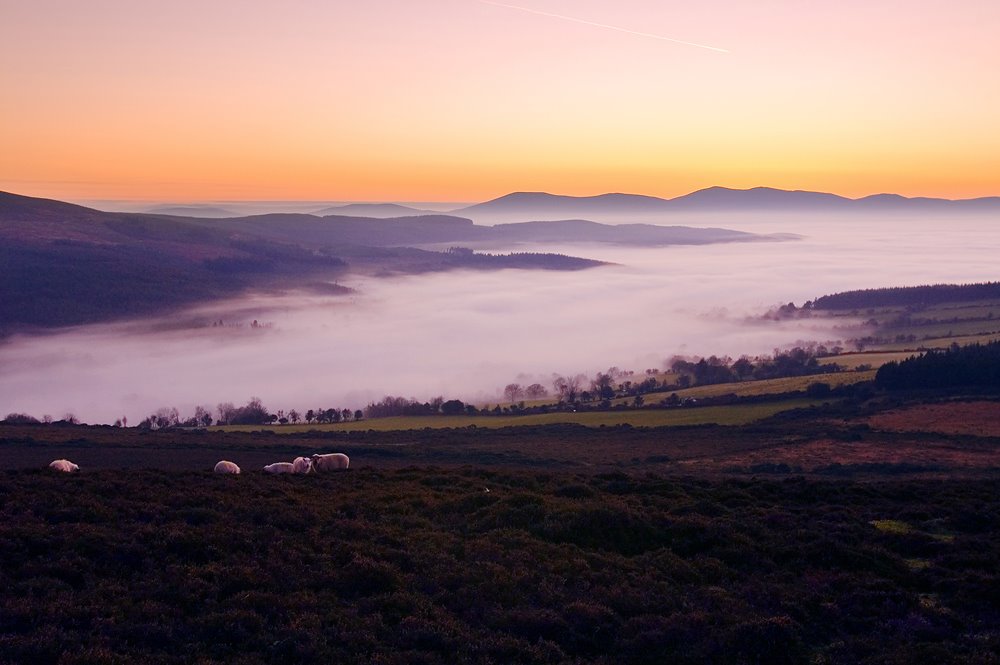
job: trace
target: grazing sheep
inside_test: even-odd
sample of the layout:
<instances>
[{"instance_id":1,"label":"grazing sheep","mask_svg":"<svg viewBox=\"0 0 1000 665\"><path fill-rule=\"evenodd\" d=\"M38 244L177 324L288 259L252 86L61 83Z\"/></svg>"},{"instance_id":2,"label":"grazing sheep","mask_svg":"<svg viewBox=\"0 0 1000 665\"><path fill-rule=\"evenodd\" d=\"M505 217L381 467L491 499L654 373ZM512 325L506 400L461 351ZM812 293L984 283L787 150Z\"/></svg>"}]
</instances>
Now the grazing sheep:
<instances>
[{"instance_id":1,"label":"grazing sheep","mask_svg":"<svg viewBox=\"0 0 1000 665\"><path fill-rule=\"evenodd\" d=\"M345 470L349 468L349 457L343 453L323 454L325 455L315 454L312 457L312 466L315 471L320 472L341 470Z\"/></svg>"},{"instance_id":2,"label":"grazing sheep","mask_svg":"<svg viewBox=\"0 0 1000 665\"><path fill-rule=\"evenodd\" d=\"M293 463L287 462L276 462L263 467L263 472L270 474L288 474L295 473L295 471Z\"/></svg>"},{"instance_id":3,"label":"grazing sheep","mask_svg":"<svg viewBox=\"0 0 1000 665\"><path fill-rule=\"evenodd\" d=\"M79 472L79 466L65 459L53 460L49 465L49 469L56 471L68 473Z\"/></svg>"},{"instance_id":4,"label":"grazing sheep","mask_svg":"<svg viewBox=\"0 0 1000 665\"><path fill-rule=\"evenodd\" d=\"M214 473L227 474L240 474L241 471L238 465L230 461L222 460L217 463L214 468Z\"/></svg>"},{"instance_id":5,"label":"grazing sheep","mask_svg":"<svg viewBox=\"0 0 1000 665\"><path fill-rule=\"evenodd\" d=\"M300 456L295 458L292 463L293 465L294 473L299 474L309 474L313 469L313 464L312 459Z\"/></svg>"}]
</instances>

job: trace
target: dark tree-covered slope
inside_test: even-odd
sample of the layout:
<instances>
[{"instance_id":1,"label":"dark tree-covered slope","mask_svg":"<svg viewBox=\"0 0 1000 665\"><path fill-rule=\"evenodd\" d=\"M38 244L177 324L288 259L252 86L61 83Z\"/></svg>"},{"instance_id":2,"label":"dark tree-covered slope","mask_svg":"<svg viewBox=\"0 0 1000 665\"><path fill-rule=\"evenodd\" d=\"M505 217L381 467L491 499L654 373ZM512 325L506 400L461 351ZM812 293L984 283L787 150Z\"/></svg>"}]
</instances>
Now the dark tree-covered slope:
<instances>
[{"instance_id":1,"label":"dark tree-covered slope","mask_svg":"<svg viewBox=\"0 0 1000 665\"><path fill-rule=\"evenodd\" d=\"M986 344L975 344L942 350L932 350L920 356L916 356L900 362L894 361L883 365L876 375L876 386L892 389L940 389L960 387L976 387L1000 390L1000 342L991 342Z\"/></svg>"},{"instance_id":2,"label":"dark tree-covered slope","mask_svg":"<svg viewBox=\"0 0 1000 665\"><path fill-rule=\"evenodd\" d=\"M909 287L894 287L857 290L822 296L813 302L813 308L827 310L843 310L892 306L924 306L954 302L967 302L1000 299L1000 281L970 284L940 284Z\"/></svg>"}]
</instances>

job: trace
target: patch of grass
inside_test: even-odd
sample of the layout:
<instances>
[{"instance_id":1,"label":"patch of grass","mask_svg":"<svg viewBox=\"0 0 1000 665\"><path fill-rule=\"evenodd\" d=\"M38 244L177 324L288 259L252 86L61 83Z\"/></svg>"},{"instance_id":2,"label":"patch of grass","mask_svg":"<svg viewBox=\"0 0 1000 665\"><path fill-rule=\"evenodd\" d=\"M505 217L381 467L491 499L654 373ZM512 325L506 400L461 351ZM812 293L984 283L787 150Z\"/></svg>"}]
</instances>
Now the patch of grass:
<instances>
[{"instance_id":1,"label":"patch of grass","mask_svg":"<svg viewBox=\"0 0 1000 665\"><path fill-rule=\"evenodd\" d=\"M957 335L941 337L934 339L919 339L913 342L897 343L879 345L872 347L887 352L905 350L909 352L904 354L904 358L915 353L914 349L940 349L947 348L955 344L962 346L978 343L985 344L993 341L1000 340L1000 331L991 333L968 335Z\"/></svg>"},{"instance_id":2,"label":"patch of grass","mask_svg":"<svg viewBox=\"0 0 1000 665\"><path fill-rule=\"evenodd\" d=\"M312 431L383 431L479 427L492 429L517 426L530 426L560 424L576 424L592 427L626 425L637 427L655 427L712 424L739 425L755 422L785 411L822 405L822 400L793 399L759 404L665 409L646 409L625 411L565 412L519 416L424 416L383 418L344 423L318 425L254 426L225 426L213 428L233 432L247 432L265 429L281 434L296 434Z\"/></svg>"},{"instance_id":3,"label":"patch of grass","mask_svg":"<svg viewBox=\"0 0 1000 665\"><path fill-rule=\"evenodd\" d=\"M879 531L897 535L905 535L914 532L913 527L905 522L899 520L883 519L878 520L873 520L869 523Z\"/></svg>"},{"instance_id":4,"label":"patch of grass","mask_svg":"<svg viewBox=\"0 0 1000 665\"><path fill-rule=\"evenodd\" d=\"M904 563L913 571L924 570L930 567L931 563L929 560L920 558L904 558Z\"/></svg>"},{"instance_id":5,"label":"patch of grass","mask_svg":"<svg viewBox=\"0 0 1000 665\"><path fill-rule=\"evenodd\" d=\"M884 335L909 334L915 335L918 343L924 337L936 338L941 337L962 336L984 334L996 334L999 321L995 320L960 320L951 322L946 321L923 324L892 326L886 326L881 329Z\"/></svg>"},{"instance_id":6,"label":"patch of grass","mask_svg":"<svg viewBox=\"0 0 1000 665\"><path fill-rule=\"evenodd\" d=\"M902 350L894 352L870 352L848 353L819 359L820 364L834 364L839 365L849 370L853 370L860 366L869 365L875 370L882 365L888 362L904 360L914 353L911 351Z\"/></svg>"}]
</instances>

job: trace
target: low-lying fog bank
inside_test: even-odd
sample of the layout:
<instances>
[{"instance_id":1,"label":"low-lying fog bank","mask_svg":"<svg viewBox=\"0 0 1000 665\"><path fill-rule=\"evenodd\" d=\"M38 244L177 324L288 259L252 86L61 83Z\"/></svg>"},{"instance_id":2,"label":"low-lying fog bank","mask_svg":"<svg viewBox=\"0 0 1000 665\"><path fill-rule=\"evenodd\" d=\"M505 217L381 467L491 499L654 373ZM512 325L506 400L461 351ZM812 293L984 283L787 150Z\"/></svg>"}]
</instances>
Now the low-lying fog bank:
<instances>
[{"instance_id":1,"label":"low-lying fog bank","mask_svg":"<svg viewBox=\"0 0 1000 665\"><path fill-rule=\"evenodd\" d=\"M349 296L303 294L255 296L200 307L167 320L83 327L35 337L15 337L0 345L0 416L12 411L59 418L69 411L87 422L111 422L125 415L133 424L159 407L174 406L187 415L196 407L260 397L269 409L358 408L387 394L426 399L438 395L495 404L507 382L551 384L551 374L594 373L612 366L638 370L660 366L673 354L737 355L765 353L800 340L839 340L844 335L824 321L765 322L752 320L779 303L804 301L830 292L879 286L996 280L997 225L967 218L959 221L804 221L794 224L746 224L744 230L801 233L802 241L635 249L602 245L495 248L563 252L618 264L579 272L516 271L443 273L387 279L361 278L340 282L358 290ZM734 227L731 220L718 219L715 225Z\"/></svg>"}]
</instances>

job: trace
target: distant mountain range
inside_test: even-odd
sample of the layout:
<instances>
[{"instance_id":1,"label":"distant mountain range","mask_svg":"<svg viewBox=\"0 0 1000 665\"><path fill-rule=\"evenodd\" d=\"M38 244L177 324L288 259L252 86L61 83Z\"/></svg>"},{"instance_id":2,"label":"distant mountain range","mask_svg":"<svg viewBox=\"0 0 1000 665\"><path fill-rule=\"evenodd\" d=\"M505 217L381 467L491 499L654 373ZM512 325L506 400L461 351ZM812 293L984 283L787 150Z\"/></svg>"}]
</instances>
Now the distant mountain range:
<instances>
[{"instance_id":1,"label":"distant mountain range","mask_svg":"<svg viewBox=\"0 0 1000 665\"><path fill-rule=\"evenodd\" d=\"M451 214L467 216L480 221L518 221L575 218L600 218L617 217L623 220L652 219L675 214L758 212L779 213L897 213L901 214L958 213L1000 213L1000 197L953 200L921 197L909 198L893 194L883 194L853 199L827 193L804 191L792 191L763 187L742 190L719 187L711 187L671 199L619 193L581 197L557 195L540 192L517 192L486 202L454 210Z\"/></svg>"},{"instance_id":2,"label":"distant mountain range","mask_svg":"<svg viewBox=\"0 0 1000 665\"><path fill-rule=\"evenodd\" d=\"M449 210L438 203L433 210L392 203L355 203L330 206L314 210L299 201L290 208L282 211L280 202L268 202L266 211L247 203L219 204L165 204L146 209L148 213L201 218L245 217L254 206L256 212L303 212L318 216L332 215L371 218L393 218L435 215L453 215L491 224L510 222L584 219L617 223L634 221L659 223L672 215L735 213L804 213L859 214L882 213L901 215L947 213L1000 213L1000 196L958 200L922 197L909 198L895 194L879 194L853 199L829 193L761 187L740 190L722 187L711 187L670 199L634 194L610 193L593 196L569 196L538 192L516 192L488 201Z\"/></svg>"},{"instance_id":3,"label":"distant mountain range","mask_svg":"<svg viewBox=\"0 0 1000 665\"><path fill-rule=\"evenodd\" d=\"M584 220L569 220L481 226L466 218L437 214L377 219L360 216L284 214L215 218L144 213L109 213L67 203L0 192L0 335L28 326L69 325L166 311L179 305L228 296L250 287L301 285L322 277L330 280L352 271L380 274L419 273L433 270L517 268L575 270L596 266L601 262L552 254L483 255L468 251L431 252L419 246L475 244L494 247L531 243L599 242L646 246L773 240L777 238L717 228L643 225L607 225Z\"/></svg>"}]
</instances>

